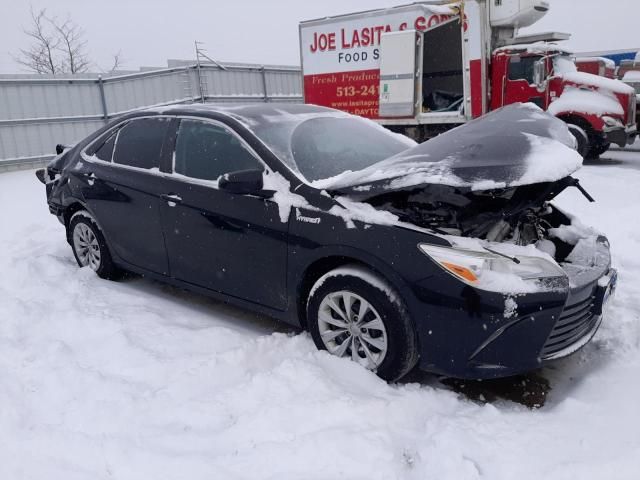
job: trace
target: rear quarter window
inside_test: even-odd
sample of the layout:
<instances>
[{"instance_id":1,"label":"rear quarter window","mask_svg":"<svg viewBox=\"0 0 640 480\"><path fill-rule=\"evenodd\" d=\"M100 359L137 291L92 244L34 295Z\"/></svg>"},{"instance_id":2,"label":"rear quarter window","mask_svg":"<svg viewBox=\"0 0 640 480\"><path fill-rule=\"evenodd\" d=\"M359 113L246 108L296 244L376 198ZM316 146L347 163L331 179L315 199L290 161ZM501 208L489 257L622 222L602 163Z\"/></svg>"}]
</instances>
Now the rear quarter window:
<instances>
[{"instance_id":1,"label":"rear quarter window","mask_svg":"<svg viewBox=\"0 0 640 480\"><path fill-rule=\"evenodd\" d=\"M169 119L163 118L147 118L132 120L120 129L115 144L115 152L112 160L116 164L148 170L159 168L163 143L169 127L170 123Z\"/></svg>"}]
</instances>

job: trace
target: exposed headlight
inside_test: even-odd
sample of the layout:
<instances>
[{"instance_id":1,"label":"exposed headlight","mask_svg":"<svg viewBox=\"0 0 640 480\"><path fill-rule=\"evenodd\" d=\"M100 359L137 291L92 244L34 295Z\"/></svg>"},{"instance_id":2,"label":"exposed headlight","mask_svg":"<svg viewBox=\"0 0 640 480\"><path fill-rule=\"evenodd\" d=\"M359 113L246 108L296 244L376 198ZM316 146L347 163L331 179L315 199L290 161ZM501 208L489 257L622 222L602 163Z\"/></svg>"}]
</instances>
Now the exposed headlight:
<instances>
[{"instance_id":1,"label":"exposed headlight","mask_svg":"<svg viewBox=\"0 0 640 480\"><path fill-rule=\"evenodd\" d=\"M425 244L419 244L420 250L432 259L445 270L457 278L468 284L480 289L501 292L525 292L538 290L540 280L566 278L566 274L559 265L544 258L518 255L515 260L489 252L480 252L448 247L442 247Z\"/></svg>"}]
</instances>

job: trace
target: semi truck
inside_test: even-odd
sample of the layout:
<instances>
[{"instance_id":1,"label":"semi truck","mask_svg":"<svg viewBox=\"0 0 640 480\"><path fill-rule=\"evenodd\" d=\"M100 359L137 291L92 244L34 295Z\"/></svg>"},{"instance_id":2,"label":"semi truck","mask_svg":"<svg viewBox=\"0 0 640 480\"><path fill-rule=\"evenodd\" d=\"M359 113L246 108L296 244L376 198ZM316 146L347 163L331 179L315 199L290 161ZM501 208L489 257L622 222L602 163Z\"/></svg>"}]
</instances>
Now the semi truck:
<instances>
[{"instance_id":1,"label":"semi truck","mask_svg":"<svg viewBox=\"0 0 640 480\"><path fill-rule=\"evenodd\" d=\"M614 61L605 57L582 57L576 59L576 66L578 71L612 79L616 78L617 67Z\"/></svg>"},{"instance_id":2,"label":"semi truck","mask_svg":"<svg viewBox=\"0 0 640 480\"><path fill-rule=\"evenodd\" d=\"M464 1L429 1L301 22L299 28L305 102L337 109L368 118L420 142L506 105L522 102L532 102L566 122L576 139L578 151L585 157L601 155L613 143L623 147L634 142L637 133L635 91L621 82L577 71L572 53L555 44L571 36L557 32L524 36L518 35L519 29L535 24L550 10L549 2L541 0L468 0Z\"/></svg>"}]
</instances>

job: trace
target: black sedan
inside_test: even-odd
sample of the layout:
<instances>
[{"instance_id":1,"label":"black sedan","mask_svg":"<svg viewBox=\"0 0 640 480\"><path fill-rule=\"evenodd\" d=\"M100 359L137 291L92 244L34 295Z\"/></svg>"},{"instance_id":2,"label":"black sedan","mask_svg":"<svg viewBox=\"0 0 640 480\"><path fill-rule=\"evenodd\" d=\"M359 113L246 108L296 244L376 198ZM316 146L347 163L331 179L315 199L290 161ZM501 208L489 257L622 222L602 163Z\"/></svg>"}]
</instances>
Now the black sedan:
<instances>
[{"instance_id":1,"label":"black sedan","mask_svg":"<svg viewBox=\"0 0 640 480\"><path fill-rule=\"evenodd\" d=\"M101 278L116 279L127 270L221 299L308 329L318 348L355 361L387 380L398 380L417 365L423 370L460 378L493 378L520 374L577 351L591 339L602 322L604 306L617 284L606 238L556 208L551 202L564 189L577 187L590 198L572 175L582 164L565 124L529 105L511 106L419 145L370 121L315 106L262 104L241 106L192 105L142 111L119 118L54 159L46 169L36 172L46 187L49 209L65 227L67 237L79 266L92 268Z\"/></svg>"}]
</instances>

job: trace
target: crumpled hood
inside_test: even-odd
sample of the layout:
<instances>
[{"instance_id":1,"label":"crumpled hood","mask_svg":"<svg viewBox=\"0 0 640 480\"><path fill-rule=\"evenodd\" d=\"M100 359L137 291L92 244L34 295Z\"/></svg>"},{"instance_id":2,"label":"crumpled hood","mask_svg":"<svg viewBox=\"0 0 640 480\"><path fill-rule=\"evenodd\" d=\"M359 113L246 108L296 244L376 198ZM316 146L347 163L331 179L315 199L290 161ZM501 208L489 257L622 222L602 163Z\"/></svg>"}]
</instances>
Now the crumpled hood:
<instances>
[{"instance_id":1,"label":"crumpled hood","mask_svg":"<svg viewBox=\"0 0 640 480\"><path fill-rule=\"evenodd\" d=\"M468 188L476 191L506 188L561 180L578 170L582 164L582 158L575 150L575 141L564 122L544 112L533 104L514 104L475 120L363 170L354 172L348 171L334 177L313 182L313 186L317 188L366 196L436 184L453 187Z\"/></svg>"}]
</instances>

